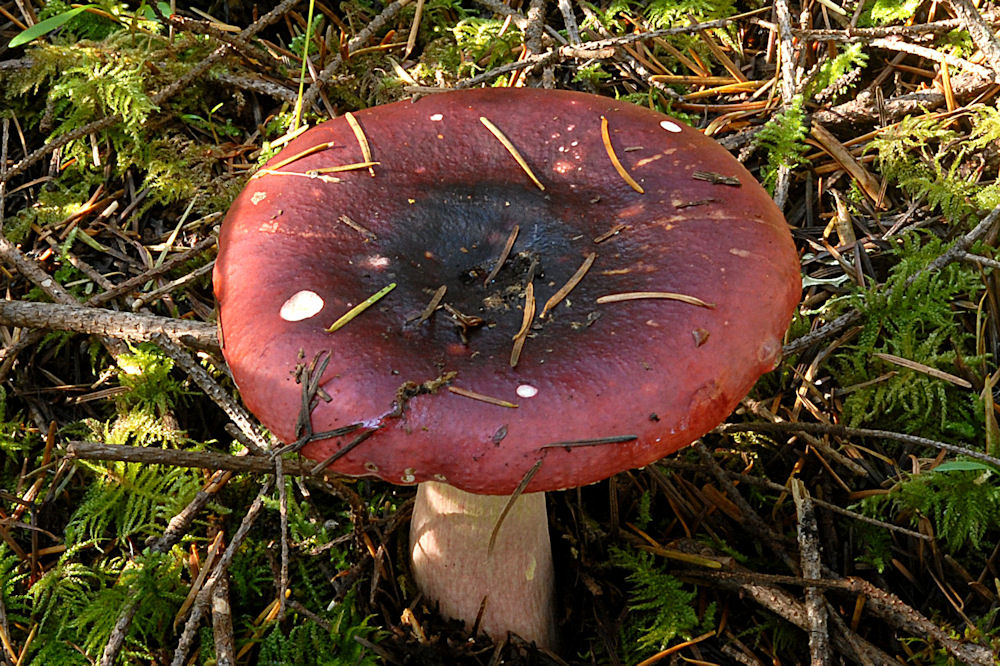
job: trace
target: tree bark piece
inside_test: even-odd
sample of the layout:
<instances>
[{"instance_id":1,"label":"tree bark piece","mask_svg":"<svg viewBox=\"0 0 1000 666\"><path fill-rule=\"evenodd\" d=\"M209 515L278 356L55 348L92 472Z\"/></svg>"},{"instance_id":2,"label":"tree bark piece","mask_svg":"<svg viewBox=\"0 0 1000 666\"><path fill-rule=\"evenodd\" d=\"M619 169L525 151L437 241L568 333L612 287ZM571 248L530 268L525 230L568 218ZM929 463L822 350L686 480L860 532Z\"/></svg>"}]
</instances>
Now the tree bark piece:
<instances>
[{"instance_id":1,"label":"tree bark piece","mask_svg":"<svg viewBox=\"0 0 1000 666\"><path fill-rule=\"evenodd\" d=\"M873 92L865 91L860 93L853 99L840 105L814 113L811 119L821 123L828 128L838 128L852 131L858 134L862 133L864 128L870 128L878 122L879 116L873 111L876 105ZM927 89L902 95L885 100L884 107L886 121L891 123L898 121L907 115L919 114L945 105L944 93L935 89ZM952 87L958 103L962 104L969 99L994 85L992 81L973 74L962 74L952 77Z\"/></svg>"}]
</instances>

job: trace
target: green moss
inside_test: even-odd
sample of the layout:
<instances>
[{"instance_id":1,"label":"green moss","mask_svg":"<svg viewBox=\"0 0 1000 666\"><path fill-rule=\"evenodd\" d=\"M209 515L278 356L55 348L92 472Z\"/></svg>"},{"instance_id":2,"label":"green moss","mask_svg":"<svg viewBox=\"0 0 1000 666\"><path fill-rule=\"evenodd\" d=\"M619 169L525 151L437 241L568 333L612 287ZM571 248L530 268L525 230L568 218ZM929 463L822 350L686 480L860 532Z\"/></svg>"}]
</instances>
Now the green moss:
<instances>
[{"instance_id":1,"label":"green moss","mask_svg":"<svg viewBox=\"0 0 1000 666\"><path fill-rule=\"evenodd\" d=\"M696 592L685 588L679 580L666 573L665 568L651 553L640 551L631 551L613 547L610 553L612 564L628 572L627 579L631 586L628 604L630 612L623 632L622 645L626 647L627 659L630 663L664 649L676 638L688 639L697 631L705 631L714 623L715 605L709 605L703 617L699 618L695 610Z\"/></svg>"},{"instance_id":2,"label":"green moss","mask_svg":"<svg viewBox=\"0 0 1000 666\"><path fill-rule=\"evenodd\" d=\"M894 252L900 262L893 270L887 283L860 292L848 301L864 313L862 330L854 342L836 355L831 364L838 385L850 391L844 399L843 410L846 421L851 426L868 425L935 438L983 438L984 421L977 394L921 372L894 364L878 357L879 353L892 355L947 372L956 373L959 355L966 366L982 369L985 359L975 353L974 338L964 326L956 301L976 301L983 288L978 273L966 265L953 263L938 271L917 273L944 250L938 239L920 239L913 234Z\"/></svg>"},{"instance_id":3,"label":"green moss","mask_svg":"<svg viewBox=\"0 0 1000 666\"><path fill-rule=\"evenodd\" d=\"M788 107L771 118L754 138L754 146L763 151L766 159L766 166L762 169L761 178L763 184L769 192L773 192L780 167L793 168L802 164L807 147L804 141L807 134L802 97L796 97Z\"/></svg>"},{"instance_id":4,"label":"green moss","mask_svg":"<svg viewBox=\"0 0 1000 666\"><path fill-rule=\"evenodd\" d=\"M939 210L950 222L965 227L978 210L989 210L1000 204L1000 183L981 184L982 170L977 156L1000 141L1000 110L980 105L969 107L957 118L942 119L935 116L907 117L896 126L874 138L867 150L876 153L878 165L883 175L913 199L925 201L932 210ZM967 124L964 129L959 123Z\"/></svg>"},{"instance_id":5,"label":"green moss","mask_svg":"<svg viewBox=\"0 0 1000 666\"><path fill-rule=\"evenodd\" d=\"M154 344L142 344L130 348L132 353L122 354L117 357L119 383L128 390L116 397L119 413L128 413L134 410L139 411L151 416L163 416L180 404L183 397L190 394L171 373L175 362Z\"/></svg>"},{"instance_id":6,"label":"green moss","mask_svg":"<svg viewBox=\"0 0 1000 666\"><path fill-rule=\"evenodd\" d=\"M668 28L685 23L692 17L698 22L722 18L737 13L733 0L652 0L644 4L643 12L647 20L654 29Z\"/></svg>"},{"instance_id":7,"label":"green moss","mask_svg":"<svg viewBox=\"0 0 1000 666\"><path fill-rule=\"evenodd\" d=\"M947 468L942 464L941 469L909 476L895 485L887 495L878 495L865 499L860 506L869 515L885 515L888 510L908 516L911 526L917 527L922 516L930 519L939 540L950 553L959 553L966 549L977 551L986 548L992 549L1000 532L1000 477L994 468L974 462L975 469Z\"/></svg>"},{"instance_id":8,"label":"green moss","mask_svg":"<svg viewBox=\"0 0 1000 666\"><path fill-rule=\"evenodd\" d=\"M350 594L346 599L325 614L330 626L329 631L312 622L296 617L291 627L271 626L261 645L258 664L276 666L295 664L303 666L375 666L383 661L354 638L357 637L371 639L377 634L375 628L368 625L368 618L358 618L354 610L354 595Z\"/></svg>"},{"instance_id":9,"label":"green moss","mask_svg":"<svg viewBox=\"0 0 1000 666\"><path fill-rule=\"evenodd\" d=\"M859 25L866 27L877 25L885 25L893 22L912 18L924 0L870 0L865 5L860 17Z\"/></svg>"},{"instance_id":10,"label":"green moss","mask_svg":"<svg viewBox=\"0 0 1000 666\"><path fill-rule=\"evenodd\" d=\"M830 87L838 85L846 75L864 68L868 60L868 56L864 49L865 45L861 43L857 43L848 45L831 58L824 61L806 91L806 97L823 92L827 92ZM850 86L831 91L838 94L845 92Z\"/></svg>"}]
</instances>

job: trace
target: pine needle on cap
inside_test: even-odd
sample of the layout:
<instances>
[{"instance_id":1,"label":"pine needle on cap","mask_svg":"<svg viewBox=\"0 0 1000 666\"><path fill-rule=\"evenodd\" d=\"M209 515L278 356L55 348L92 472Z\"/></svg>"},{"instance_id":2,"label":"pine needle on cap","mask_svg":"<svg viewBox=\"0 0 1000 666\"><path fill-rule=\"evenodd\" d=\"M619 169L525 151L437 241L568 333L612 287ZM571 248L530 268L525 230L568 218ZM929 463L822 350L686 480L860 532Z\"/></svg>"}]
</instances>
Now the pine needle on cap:
<instances>
[{"instance_id":1,"label":"pine needle on cap","mask_svg":"<svg viewBox=\"0 0 1000 666\"><path fill-rule=\"evenodd\" d=\"M596 259L596 253L592 252L585 259L579 268L564 285L551 296L545 304L539 317L544 319L548 312L556 307L577 285L581 281Z\"/></svg>"},{"instance_id":2,"label":"pine needle on cap","mask_svg":"<svg viewBox=\"0 0 1000 666\"><path fill-rule=\"evenodd\" d=\"M484 117L479 117L482 123L501 143L507 150L518 164L541 191L545 191L545 187L532 171L527 163L513 144L494 123Z\"/></svg>"},{"instance_id":3,"label":"pine needle on cap","mask_svg":"<svg viewBox=\"0 0 1000 666\"><path fill-rule=\"evenodd\" d=\"M632 189L641 194L645 191L641 186L628 172L622 164L615 152L611 143L608 122L605 116L601 116L601 128L602 140L607 153L614 167L619 174Z\"/></svg>"},{"instance_id":4,"label":"pine needle on cap","mask_svg":"<svg viewBox=\"0 0 1000 666\"><path fill-rule=\"evenodd\" d=\"M647 291L639 291L637 292L626 292L602 296L596 299L597 304L603 304L644 299L656 299L673 300L711 309L714 309L715 305L704 301L695 297L679 293L671 292Z\"/></svg>"}]
</instances>

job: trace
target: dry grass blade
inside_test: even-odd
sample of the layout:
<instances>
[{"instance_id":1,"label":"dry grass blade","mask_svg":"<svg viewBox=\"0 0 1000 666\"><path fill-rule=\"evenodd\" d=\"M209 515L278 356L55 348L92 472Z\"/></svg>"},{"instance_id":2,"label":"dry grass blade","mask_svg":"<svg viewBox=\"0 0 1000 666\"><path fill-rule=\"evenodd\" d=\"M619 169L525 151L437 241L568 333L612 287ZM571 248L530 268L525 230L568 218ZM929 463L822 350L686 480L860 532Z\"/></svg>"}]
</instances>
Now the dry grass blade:
<instances>
[{"instance_id":1,"label":"dry grass blade","mask_svg":"<svg viewBox=\"0 0 1000 666\"><path fill-rule=\"evenodd\" d=\"M726 85L741 82L730 76L701 76L679 75L654 75L650 77L651 81L669 84L696 85L700 86L707 85Z\"/></svg>"},{"instance_id":2,"label":"dry grass blade","mask_svg":"<svg viewBox=\"0 0 1000 666\"><path fill-rule=\"evenodd\" d=\"M967 380L947 372L898 356L886 353L876 352L875 356L890 363L917 371L932 377L946 381L962 388L971 389L973 385Z\"/></svg>"},{"instance_id":3,"label":"dry grass blade","mask_svg":"<svg viewBox=\"0 0 1000 666\"><path fill-rule=\"evenodd\" d=\"M424 8L425 0L417 0L414 16L411 26L403 55L404 59L408 58L415 47Z\"/></svg>"},{"instance_id":4,"label":"dry grass blade","mask_svg":"<svg viewBox=\"0 0 1000 666\"><path fill-rule=\"evenodd\" d=\"M5 622L0 625L0 642L7 654L8 658L11 663L17 663L18 659L18 655L11 643L6 629Z\"/></svg>"},{"instance_id":5,"label":"dry grass blade","mask_svg":"<svg viewBox=\"0 0 1000 666\"><path fill-rule=\"evenodd\" d=\"M360 124L351 112L346 112L344 116L351 129L355 136L360 148L364 162L369 164L368 169L371 176L374 177L375 173L371 164L375 164L372 159L372 154L368 140Z\"/></svg>"},{"instance_id":6,"label":"dry grass blade","mask_svg":"<svg viewBox=\"0 0 1000 666\"><path fill-rule=\"evenodd\" d=\"M183 619L194 602L205 580L209 574L221 550L224 536L224 532L220 531L209 545L204 562L200 563L199 572L197 577L191 585L189 592L187 596L175 615L173 622L173 630L176 632L178 626Z\"/></svg>"},{"instance_id":7,"label":"dry grass blade","mask_svg":"<svg viewBox=\"0 0 1000 666\"><path fill-rule=\"evenodd\" d=\"M510 367L516 367L519 361L535 312L535 306L534 287L533 283L529 283L525 290L525 299L521 329L513 337L514 342L510 358Z\"/></svg>"},{"instance_id":8,"label":"dry grass blade","mask_svg":"<svg viewBox=\"0 0 1000 666\"><path fill-rule=\"evenodd\" d=\"M771 85L771 81L745 81L743 82L733 83L685 94L684 99L688 101L715 96L723 94L750 92L762 89L766 86Z\"/></svg>"},{"instance_id":9,"label":"dry grass blade","mask_svg":"<svg viewBox=\"0 0 1000 666\"><path fill-rule=\"evenodd\" d=\"M397 286L397 283L393 282L358 304L353 307L335 321L325 330L329 333L335 332L351 321L385 296Z\"/></svg>"},{"instance_id":10,"label":"dry grass blade","mask_svg":"<svg viewBox=\"0 0 1000 666\"><path fill-rule=\"evenodd\" d=\"M811 127L811 135L855 180L873 202L879 201L879 195L881 188L881 183L855 159L853 155L825 128L814 121Z\"/></svg>"},{"instance_id":11,"label":"dry grass blade","mask_svg":"<svg viewBox=\"0 0 1000 666\"><path fill-rule=\"evenodd\" d=\"M496 137L531 180L540 190L545 191L546 188L533 172L523 157L513 144L497 126L486 117L480 117L479 119L484 126Z\"/></svg>"},{"instance_id":12,"label":"dry grass blade","mask_svg":"<svg viewBox=\"0 0 1000 666\"><path fill-rule=\"evenodd\" d=\"M540 469L545 459L541 457L528 471L513 492L502 510L492 531L489 542L487 552L492 555L499 531L504 520L512 508L519 497L523 494L530 482Z\"/></svg>"},{"instance_id":13,"label":"dry grass blade","mask_svg":"<svg viewBox=\"0 0 1000 666\"><path fill-rule=\"evenodd\" d=\"M337 220L366 237L373 240L377 239L377 236L371 231L362 225L353 220L348 215L340 215Z\"/></svg>"},{"instance_id":14,"label":"dry grass blade","mask_svg":"<svg viewBox=\"0 0 1000 666\"><path fill-rule=\"evenodd\" d=\"M697 32L702 40L713 54L723 66L729 74L739 82L745 82L748 80L741 70L729 57L726 53L712 37L710 33L706 30L702 29Z\"/></svg>"},{"instance_id":15,"label":"dry grass blade","mask_svg":"<svg viewBox=\"0 0 1000 666\"><path fill-rule=\"evenodd\" d=\"M691 639L683 641L664 650L638 663L637 666L652 666L667 657L706 640L716 636L716 631L712 630ZM689 659L687 661L694 663L700 663ZM699 662L703 664L708 662Z\"/></svg>"},{"instance_id":16,"label":"dry grass blade","mask_svg":"<svg viewBox=\"0 0 1000 666\"><path fill-rule=\"evenodd\" d=\"M546 314L557 306L580 282L593 264L597 256L593 251L585 259L579 268L569 280L547 300L539 317L544 319Z\"/></svg>"},{"instance_id":17,"label":"dry grass blade","mask_svg":"<svg viewBox=\"0 0 1000 666\"><path fill-rule=\"evenodd\" d=\"M501 399L459 387L453 386L448 386L447 389L450 392L460 396L472 399L494 405L507 408L518 408L517 404Z\"/></svg>"},{"instance_id":18,"label":"dry grass blade","mask_svg":"<svg viewBox=\"0 0 1000 666\"><path fill-rule=\"evenodd\" d=\"M714 309L714 305L693 296L673 292L651 291L639 291L637 292L626 292L601 296L596 299L597 304L604 304L646 299L658 299L678 301L705 308Z\"/></svg>"},{"instance_id":19,"label":"dry grass blade","mask_svg":"<svg viewBox=\"0 0 1000 666\"><path fill-rule=\"evenodd\" d=\"M573 440L558 441L542 445L540 449L559 448L567 448L597 446L620 443L624 443L634 441L639 438L635 435L619 435L600 438Z\"/></svg>"},{"instance_id":20,"label":"dry grass blade","mask_svg":"<svg viewBox=\"0 0 1000 666\"><path fill-rule=\"evenodd\" d=\"M483 282L484 286L489 284L496 276L499 272L509 256L518 235L520 229L519 225L515 224L510 232L503 248L494 266Z\"/></svg>"},{"instance_id":21,"label":"dry grass blade","mask_svg":"<svg viewBox=\"0 0 1000 666\"><path fill-rule=\"evenodd\" d=\"M617 172L628 185L638 193L643 194L644 190L641 186L629 173L622 164L614 150L611 141L607 118L601 115L601 132L603 144L608 156Z\"/></svg>"},{"instance_id":22,"label":"dry grass blade","mask_svg":"<svg viewBox=\"0 0 1000 666\"><path fill-rule=\"evenodd\" d=\"M277 173L279 169L303 158L331 148L335 146L336 142L331 141L318 144L277 162L259 171L252 176L251 180L258 178L264 175Z\"/></svg>"},{"instance_id":23,"label":"dry grass blade","mask_svg":"<svg viewBox=\"0 0 1000 666\"><path fill-rule=\"evenodd\" d=\"M430 318L440 305L447 291L447 285L441 285L435 292L425 308L421 313L417 320L418 325L426 321Z\"/></svg>"},{"instance_id":24,"label":"dry grass blade","mask_svg":"<svg viewBox=\"0 0 1000 666\"><path fill-rule=\"evenodd\" d=\"M629 227L625 224L617 224L606 232L592 239L594 244L599 244L604 242L617 235Z\"/></svg>"},{"instance_id":25,"label":"dry grass blade","mask_svg":"<svg viewBox=\"0 0 1000 666\"><path fill-rule=\"evenodd\" d=\"M308 472L312 475L318 474L338 460L352 451L363 443L375 433L377 429L371 429L363 432L341 448L311 468Z\"/></svg>"},{"instance_id":26,"label":"dry grass blade","mask_svg":"<svg viewBox=\"0 0 1000 666\"><path fill-rule=\"evenodd\" d=\"M326 167L322 167L310 170L306 174L316 174L337 173L368 168L371 172L372 167L380 164L380 162L369 161Z\"/></svg>"},{"instance_id":27,"label":"dry grass blade","mask_svg":"<svg viewBox=\"0 0 1000 666\"><path fill-rule=\"evenodd\" d=\"M741 183L738 178L708 171L694 171L691 176L693 179L708 182L715 184L726 185L736 187L740 187Z\"/></svg>"},{"instance_id":28,"label":"dry grass blade","mask_svg":"<svg viewBox=\"0 0 1000 666\"><path fill-rule=\"evenodd\" d=\"M274 177L291 177L306 178L323 182L329 184L334 184L342 182L340 178L319 173L315 171L302 172L288 171L275 171L267 170L263 174Z\"/></svg>"}]
</instances>

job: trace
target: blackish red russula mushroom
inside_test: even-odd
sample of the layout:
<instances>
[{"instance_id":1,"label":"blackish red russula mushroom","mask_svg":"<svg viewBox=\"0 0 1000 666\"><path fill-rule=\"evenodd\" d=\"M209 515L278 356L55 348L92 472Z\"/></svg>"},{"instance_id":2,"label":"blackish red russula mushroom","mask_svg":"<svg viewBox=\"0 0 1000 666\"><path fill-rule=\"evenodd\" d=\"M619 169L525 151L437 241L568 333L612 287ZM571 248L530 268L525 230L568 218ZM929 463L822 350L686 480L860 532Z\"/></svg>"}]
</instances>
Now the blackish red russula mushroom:
<instances>
[{"instance_id":1,"label":"blackish red russula mushroom","mask_svg":"<svg viewBox=\"0 0 1000 666\"><path fill-rule=\"evenodd\" d=\"M329 468L348 475L374 475L399 484L420 484L411 535L414 577L443 613L472 623L486 597L480 628L499 640L507 631L552 646L551 566L542 491L576 487L646 464L687 445L722 421L761 375L774 367L801 288L796 252L781 214L748 172L718 144L662 114L608 98L564 91L485 89L443 93L357 112L319 125L294 140L248 183L223 222L215 279L225 354L246 405L285 443L298 439L304 386L296 382L296 368L318 357L326 364L311 415L311 430L335 435L305 445L301 453L319 461L341 453ZM519 485L523 492L494 535L498 515Z\"/></svg>"}]
</instances>

